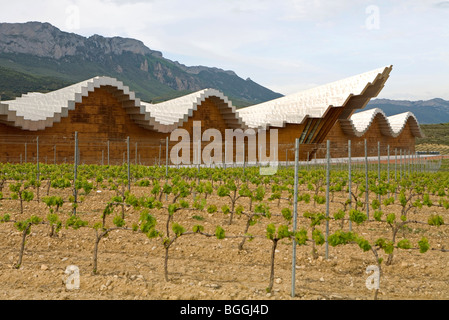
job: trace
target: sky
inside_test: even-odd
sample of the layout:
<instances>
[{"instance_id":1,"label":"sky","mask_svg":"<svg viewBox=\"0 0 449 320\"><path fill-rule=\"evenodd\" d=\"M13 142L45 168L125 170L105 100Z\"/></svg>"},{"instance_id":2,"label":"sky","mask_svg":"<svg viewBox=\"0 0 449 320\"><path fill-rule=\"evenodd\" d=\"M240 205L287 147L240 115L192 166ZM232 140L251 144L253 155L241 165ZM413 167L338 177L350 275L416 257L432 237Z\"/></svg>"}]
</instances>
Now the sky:
<instances>
[{"instance_id":1,"label":"sky","mask_svg":"<svg viewBox=\"0 0 449 320\"><path fill-rule=\"evenodd\" d=\"M141 40L150 49L162 52L165 58L190 66L200 65L231 70L244 79L248 78L274 91L286 95L393 64L393 70L385 87L377 98L420 100L436 98L449 99L449 1L433 0L391 0L387 1L365 0L193 0L42 0L38 1L24 0L8 1L0 0L0 22L24 22L31 21L48 22L62 30L87 37L97 34L107 37L118 36Z\"/></svg>"}]
</instances>

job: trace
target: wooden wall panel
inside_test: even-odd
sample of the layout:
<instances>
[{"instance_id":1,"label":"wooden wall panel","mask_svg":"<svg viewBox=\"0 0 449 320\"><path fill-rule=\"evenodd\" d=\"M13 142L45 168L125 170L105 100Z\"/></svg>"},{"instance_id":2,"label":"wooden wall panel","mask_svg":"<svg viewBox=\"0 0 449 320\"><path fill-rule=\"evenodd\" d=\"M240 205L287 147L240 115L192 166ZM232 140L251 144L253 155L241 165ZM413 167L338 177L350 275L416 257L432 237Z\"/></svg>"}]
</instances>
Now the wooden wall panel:
<instances>
[{"instance_id":1,"label":"wooden wall panel","mask_svg":"<svg viewBox=\"0 0 449 320\"><path fill-rule=\"evenodd\" d=\"M162 134L145 129L139 126L130 118L121 104L106 88L97 88L94 92L83 98L82 103L77 103L74 110L70 110L67 117L61 118L60 122L44 130L34 131L29 131L0 124L0 143L2 148L0 161L18 161L21 153L24 161L24 143L28 142L30 146L35 144L35 139L39 135L39 152L41 161L47 157L47 161L52 163L54 158L54 145L56 145L57 155L57 162L73 162L74 148L74 132L78 132L81 162L90 163L100 163L102 152L107 155L107 141L110 140L110 156L114 164L123 161L122 153L126 151L126 137L130 137L131 145L136 142L144 144L159 145L159 140L166 137ZM154 151L149 149L142 151L141 157L148 158L153 155ZM27 154L30 161L37 155L31 148ZM130 155L134 160L134 155Z\"/></svg>"},{"instance_id":2,"label":"wooden wall panel","mask_svg":"<svg viewBox=\"0 0 449 320\"><path fill-rule=\"evenodd\" d=\"M170 137L170 133L160 133L140 127L129 116L118 100L105 88L98 88L87 97L83 97L82 103L77 103L75 109L69 111L68 117L62 118L60 122L44 130L34 131L23 130L0 123L0 162L14 162L25 161L25 143L27 143L27 162L35 161L36 155L36 137L39 136L39 153L41 162L54 163L54 148L56 144L56 162L74 162L74 132L78 131L81 163L106 163L107 157L107 143L109 139L110 164L121 164L126 158L127 147L126 142L127 137L130 136L130 159L133 164L137 158L138 163L149 164L159 163L159 154L161 154L161 164L165 164L166 149L165 144L166 137ZM228 127L217 105L220 101L211 98L205 100L185 123L181 127L189 132L191 140L193 137L193 121L201 121L201 132L213 127L220 131L224 140L225 131ZM178 141L169 141L170 150ZM193 148L191 147L191 162L193 159ZM203 149L209 142L202 142ZM137 143L137 157L136 156L136 141Z\"/></svg>"},{"instance_id":3,"label":"wooden wall panel","mask_svg":"<svg viewBox=\"0 0 449 320\"><path fill-rule=\"evenodd\" d=\"M365 155L364 146L364 140L367 139L368 152L368 156L378 156L378 141L380 142L381 150L381 155L387 155L387 146L390 145L390 154L394 154L394 149L397 149L398 155L400 150L413 153L415 152L415 138L412 133L409 122L408 121L403 130L399 136L395 138L390 136L383 135L380 125L380 115L376 116L367 132L362 137L350 136L346 135L342 130L339 122L336 123L326 138L326 140L331 140L331 157L337 158L342 157L347 157L348 151L348 140L351 140L351 152L353 157L362 157ZM318 157L323 156L322 152Z\"/></svg>"}]
</instances>

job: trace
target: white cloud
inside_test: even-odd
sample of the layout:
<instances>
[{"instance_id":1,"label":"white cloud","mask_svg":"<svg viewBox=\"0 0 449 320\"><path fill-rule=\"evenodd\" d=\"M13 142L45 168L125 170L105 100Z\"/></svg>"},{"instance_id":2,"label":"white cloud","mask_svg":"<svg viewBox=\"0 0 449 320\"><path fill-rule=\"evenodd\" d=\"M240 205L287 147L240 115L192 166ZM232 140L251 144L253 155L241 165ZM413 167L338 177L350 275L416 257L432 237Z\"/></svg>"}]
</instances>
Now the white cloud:
<instances>
[{"instance_id":1,"label":"white cloud","mask_svg":"<svg viewBox=\"0 0 449 320\"><path fill-rule=\"evenodd\" d=\"M284 1L278 1L279 4L284 7L284 14L283 19L288 20L301 20L306 21L321 22L332 18L338 16L343 12L356 5L359 6L362 1L352 0L333 1L329 0L286 0Z\"/></svg>"},{"instance_id":2,"label":"white cloud","mask_svg":"<svg viewBox=\"0 0 449 320\"><path fill-rule=\"evenodd\" d=\"M427 96L429 92L449 99L448 90L443 88L448 82L446 76L449 72L448 57L449 48L447 22L447 1L429 0L362 1L350 0L335 1L325 0L196 0L192 1L170 0L76 0L6 1L0 0L2 11L9 13L2 15L3 22L19 22L34 21L49 22L64 31L75 32L84 36L94 35L131 37L143 41L150 49L162 51L166 57L187 65L205 65L232 70L244 78L248 77L261 84L281 93L292 93L316 84L321 84L390 64L394 65L392 75L382 93L399 92ZM371 4L378 6L380 11L380 29L366 30L367 8ZM66 9L71 6L79 7L79 26L68 23L70 16ZM413 83L404 80L413 78Z\"/></svg>"}]
</instances>

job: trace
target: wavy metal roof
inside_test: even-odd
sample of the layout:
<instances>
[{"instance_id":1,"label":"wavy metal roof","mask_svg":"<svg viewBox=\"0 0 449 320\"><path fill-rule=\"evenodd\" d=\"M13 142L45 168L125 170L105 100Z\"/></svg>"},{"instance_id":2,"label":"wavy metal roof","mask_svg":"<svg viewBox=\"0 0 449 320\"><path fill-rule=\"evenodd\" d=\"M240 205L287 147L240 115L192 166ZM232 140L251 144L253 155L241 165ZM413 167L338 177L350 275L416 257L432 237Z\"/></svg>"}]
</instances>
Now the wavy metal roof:
<instances>
[{"instance_id":1,"label":"wavy metal roof","mask_svg":"<svg viewBox=\"0 0 449 320\"><path fill-rule=\"evenodd\" d=\"M340 119L340 125L345 134L352 136L361 137L368 131L376 118L378 119L379 128L384 136L398 137L406 126L407 122L409 123L412 134L416 137L424 137L418 122L413 113L407 112L388 117L386 115L380 108L374 108L369 110L353 114L350 119Z\"/></svg>"},{"instance_id":2,"label":"wavy metal roof","mask_svg":"<svg viewBox=\"0 0 449 320\"><path fill-rule=\"evenodd\" d=\"M75 110L75 103L81 103L83 97L86 97L97 88L101 86L107 86L115 88L116 96L124 96L128 107L132 107L140 108L140 100L135 98L134 92L129 91L128 87L123 85L123 83L113 78L107 77L96 77L49 93L30 93L23 95L15 100L3 101L0 104L0 121L9 125L32 131L41 130L52 126L54 122L59 122L62 117L68 117L68 110Z\"/></svg>"},{"instance_id":3,"label":"wavy metal roof","mask_svg":"<svg viewBox=\"0 0 449 320\"><path fill-rule=\"evenodd\" d=\"M251 128L283 127L288 123L294 123L301 124L307 117L314 118L320 118L324 116L331 107L345 107L349 109L345 114L348 118L354 109L363 108L370 99L378 95L387 80L392 69L391 65L344 79L276 99L263 103L237 110L244 121ZM365 94L365 99L361 99L356 103L349 103L351 99L358 97L363 97Z\"/></svg>"},{"instance_id":4,"label":"wavy metal roof","mask_svg":"<svg viewBox=\"0 0 449 320\"><path fill-rule=\"evenodd\" d=\"M207 99L211 99L219 109L223 117L230 128L246 128L246 124L243 123L231 101L222 93L215 89L206 89L191 94L167 101L155 104L140 102L145 107L145 111L153 117L158 124L154 128L161 132L170 132L179 127L188 120L203 102Z\"/></svg>"},{"instance_id":5,"label":"wavy metal roof","mask_svg":"<svg viewBox=\"0 0 449 320\"><path fill-rule=\"evenodd\" d=\"M384 134L397 137L409 120L415 136L422 136L416 117L410 112L387 118L379 108L355 114L349 119L354 110L365 107L371 98L377 96L384 86L392 69L392 65L368 72L263 103L237 110L223 93L214 89L206 89L161 103L153 104L141 101L122 82L110 77L97 77L48 93L28 93L14 100L0 102L0 122L31 131L42 130L60 121L62 117L68 117L68 110L74 110L76 103L82 103L82 99L98 88L105 88L119 100L131 118L142 127L160 132L168 133L181 126L187 121L206 99L211 99L219 109L229 128L258 128L281 127L288 123L302 123L306 117L320 118L324 116L331 107L345 107L340 123L344 131L350 135L362 136L370 126L375 116L379 115Z\"/></svg>"},{"instance_id":6,"label":"wavy metal roof","mask_svg":"<svg viewBox=\"0 0 449 320\"><path fill-rule=\"evenodd\" d=\"M231 101L219 91L214 89L206 89L182 97L158 104L153 104L140 101L129 88L115 78L107 77L97 77L48 93L32 93L26 94L16 100L4 101L0 102L0 121L9 125L32 131L42 130L60 121L62 117L68 117L68 110L74 110L76 103L82 103L82 97L86 97L97 88L103 87L109 90L122 104L132 119L143 127L161 132L170 132L184 123L205 99L209 98L213 100L220 110L227 122L230 128L245 128L246 126L238 116Z\"/></svg>"}]
</instances>

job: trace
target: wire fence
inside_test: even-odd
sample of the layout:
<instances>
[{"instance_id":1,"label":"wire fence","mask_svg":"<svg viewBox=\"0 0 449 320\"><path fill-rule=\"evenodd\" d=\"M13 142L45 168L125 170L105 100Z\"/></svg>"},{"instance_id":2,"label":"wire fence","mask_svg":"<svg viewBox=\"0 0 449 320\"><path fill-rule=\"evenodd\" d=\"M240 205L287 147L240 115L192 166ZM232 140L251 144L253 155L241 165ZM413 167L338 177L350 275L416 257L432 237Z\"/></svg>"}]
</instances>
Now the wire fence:
<instances>
[{"instance_id":1,"label":"wire fence","mask_svg":"<svg viewBox=\"0 0 449 320\"><path fill-rule=\"evenodd\" d=\"M265 145L258 145L245 140L219 144L211 149L211 142L186 140L181 142L177 141L172 141L168 138L162 139L147 139L113 138L105 139L79 138L76 133L68 136L42 136L0 135L0 163L37 163L54 164L69 163L86 164L109 165L119 165L128 164L150 166L199 166L222 167L257 166L293 166L295 161L295 143L279 143L272 145L269 140ZM353 170L364 170L367 165L369 171L378 169L387 170L390 164L408 171L426 171L449 170L447 166L442 164L442 159L447 158L437 151L431 150L415 152L414 146L397 147L379 141L375 142L370 140L356 141L347 140L343 142L330 141L328 146L327 141L321 144L307 144L299 145L299 167L305 169L324 167L326 163L327 150L329 147L329 155L333 170L346 170L350 161Z\"/></svg>"}]
</instances>

